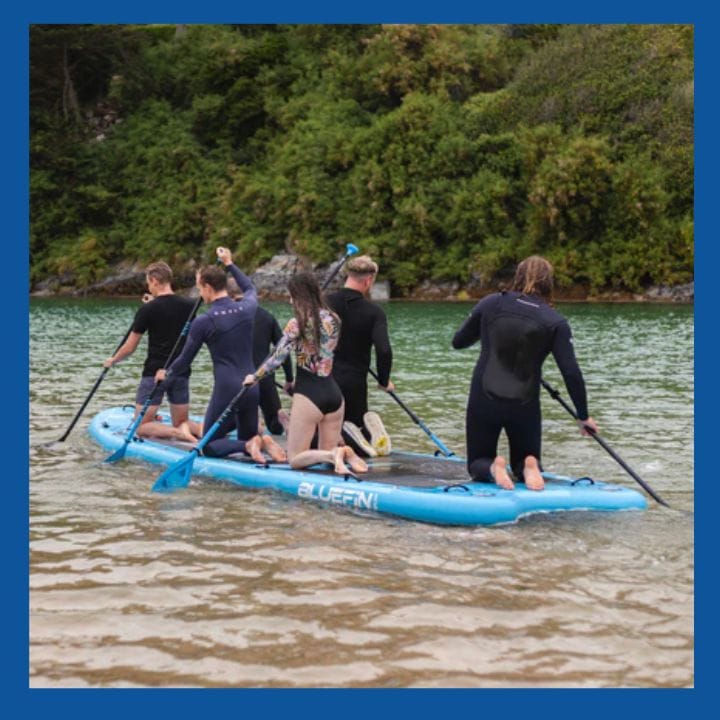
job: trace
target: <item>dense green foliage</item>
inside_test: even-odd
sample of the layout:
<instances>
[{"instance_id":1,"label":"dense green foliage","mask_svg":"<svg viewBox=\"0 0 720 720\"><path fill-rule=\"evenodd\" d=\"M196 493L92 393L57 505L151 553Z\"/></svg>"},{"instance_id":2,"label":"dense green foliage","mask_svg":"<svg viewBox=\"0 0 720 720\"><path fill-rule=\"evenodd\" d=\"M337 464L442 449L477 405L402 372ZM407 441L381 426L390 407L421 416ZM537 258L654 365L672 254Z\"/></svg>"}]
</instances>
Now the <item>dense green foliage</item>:
<instances>
[{"instance_id":1,"label":"dense green foliage","mask_svg":"<svg viewBox=\"0 0 720 720\"><path fill-rule=\"evenodd\" d=\"M560 26L401 25L301 26L54 26L31 27L31 280L69 271L79 287L101 278L118 262L164 258L176 265L211 260L214 246L227 243L250 270L285 249L327 263L351 241L377 257L396 294L404 294L425 279L491 282L528 253L542 253L555 263L560 284L638 290L648 285L689 281L693 271L693 39L691 26L648 25Z\"/></svg>"}]
</instances>

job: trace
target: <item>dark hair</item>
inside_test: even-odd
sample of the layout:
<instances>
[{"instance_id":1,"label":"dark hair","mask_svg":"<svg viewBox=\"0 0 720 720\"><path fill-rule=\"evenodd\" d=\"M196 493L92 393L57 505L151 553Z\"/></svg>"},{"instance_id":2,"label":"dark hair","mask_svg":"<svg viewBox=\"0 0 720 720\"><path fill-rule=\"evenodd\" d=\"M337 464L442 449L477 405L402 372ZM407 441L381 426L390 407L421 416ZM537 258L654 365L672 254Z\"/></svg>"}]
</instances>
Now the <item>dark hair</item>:
<instances>
[{"instance_id":1,"label":"dark hair","mask_svg":"<svg viewBox=\"0 0 720 720\"><path fill-rule=\"evenodd\" d=\"M227 277L225 271L217 265L206 265L199 270L198 274L198 278L201 283L208 285L218 292L226 290L227 284Z\"/></svg>"},{"instance_id":2,"label":"dark hair","mask_svg":"<svg viewBox=\"0 0 720 720\"><path fill-rule=\"evenodd\" d=\"M518 264L512 284L510 289L528 295L536 295L547 301L551 301L553 288L553 268L550 262L538 255L534 255L527 258Z\"/></svg>"},{"instance_id":3,"label":"dark hair","mask_svg":"<svg viewBox=\"0 0 720 720\"><path fill-rule=\"evenodd\" d=\"M145 269L145 275L156 280L158 282L162 284L169 284L172 282L173 274L169 265L163 261L150 263Z\"/></svg>"},{"instance_id":4,"label":"dark hair","mask_svg":"<svg viewBox=\"0 0 720 720\"><path fill-rule=\"evenodd\" d=\"M288 289L293 303L295 317L298 323L301 336L308 339L308 332L312 333L316 349L320 349L320 309L330 310L323 299L320 288L314 276L309 273L301 272L293 275L288 282ZM334 314L339 324L339 318Z\"/></svg>"}]
</instances>

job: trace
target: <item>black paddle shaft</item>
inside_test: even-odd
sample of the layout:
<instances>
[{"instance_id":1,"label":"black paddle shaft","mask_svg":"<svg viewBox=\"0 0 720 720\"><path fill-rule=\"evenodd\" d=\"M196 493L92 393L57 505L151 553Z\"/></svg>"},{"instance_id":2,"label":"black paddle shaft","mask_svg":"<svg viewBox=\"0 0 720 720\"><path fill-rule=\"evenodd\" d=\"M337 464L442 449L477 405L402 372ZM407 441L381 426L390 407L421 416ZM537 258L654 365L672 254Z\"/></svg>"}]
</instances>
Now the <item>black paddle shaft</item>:
<instances>
[{"instance_id":1,"label":"black paddle shaft","mask_svg":"<svg viewBox=\"0 0 720 720\"><path fill-rule=\"evenodd\" d=\"M657 494L646 482L641 479L592 427L585 425L583 426L590 434L626 472L644 488L649 495L659 503L667 507L671 506ZM543 379L541 382L543 386L553 398L559 402L568 412L571 416L578 420L576 412L566 402L560 395L558 390L557 390Z\"/></svg>"},{"instance_id":2,"label":"black paddle shaft","mask_svg":"<svg viewBox=\"0 0 720 720\"><path fill-rule=\"evenodd\" d=\"M69 426L64 434L59 438L57 442L64 442L72 430L90 401L109 370L109 368L104 368L97 380ZM114 355L127 340L132 330L133 325L131 325L123 338L116 348L112 355Z\"/></svg>"}]
</instances>

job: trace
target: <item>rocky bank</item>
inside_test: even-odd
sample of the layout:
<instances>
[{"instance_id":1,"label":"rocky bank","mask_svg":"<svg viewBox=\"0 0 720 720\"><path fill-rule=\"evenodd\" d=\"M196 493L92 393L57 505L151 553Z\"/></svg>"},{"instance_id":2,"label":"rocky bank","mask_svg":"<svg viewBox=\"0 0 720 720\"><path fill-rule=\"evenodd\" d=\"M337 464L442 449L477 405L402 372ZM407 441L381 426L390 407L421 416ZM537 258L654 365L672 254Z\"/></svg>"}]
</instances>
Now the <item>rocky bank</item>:
<instances>
[{"instance_id":1,"label":"rocky bank","mask_svg":"<svg viewBox=\"0 0 720 720\"><path fill-rule=\"evenodd\" d=\"M69 273L42 281L31 288L31 296L61 296L82 297L105 296L131 296L142 295L146 288L143 266L139 264L122 264L101 281L80 289L74 286L74 277ZM556 299L562 301L589 302L629 302L694 303L694 282L677 286L654 286L641 293L615 292L590 293L586 287L578 286L556 292ZM287 280L293 273L302 269L314 271L321 280L329 275L335 266L307 265L296 255L282 254L273 257L269 262L255 270L250 276L258 291L259 297L266 300L287 300ZM404 296L404 300L431 301L465 301L477 299L496 290L497 286L483 283L478 275L473 275L467 284L452 282L426 280ZM194 267L189 267L176 274L174 285L176 289L193 287L190 294L194 294ZM379 279L373 289L373 300L388 300L396 297L388 281ZM340 288L343 282L343 275L341 271L330 284L330 289Z\"/></svg>"}]
</instances>

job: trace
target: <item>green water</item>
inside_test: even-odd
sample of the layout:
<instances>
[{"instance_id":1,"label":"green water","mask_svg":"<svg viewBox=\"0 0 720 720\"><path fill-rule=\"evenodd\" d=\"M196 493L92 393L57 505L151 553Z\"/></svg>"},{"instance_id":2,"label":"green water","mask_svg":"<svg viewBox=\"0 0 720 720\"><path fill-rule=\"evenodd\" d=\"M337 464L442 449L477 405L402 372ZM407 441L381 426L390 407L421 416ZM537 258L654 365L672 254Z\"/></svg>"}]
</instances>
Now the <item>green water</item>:
<instances>
[{"instance_id":1,"label":"green water","mask_svg":"<svg viewBox=\"0 0 720 720\"><path fill-rule=\"evenodd\" d=\"M31 685L368 686L687 686L693 684L693 308L687 305L559 305L573 327L576 352L587 382L590 410L604 437L625 461L674 507L667 511L651 501L646 512L602 515L586 513L532 517L502 528L442 528L388 519L370 520L267 493L250 493L208 482L168 499L148 493L158 468L132 463L102 465L103 452L86 437L87 422L100 408L132 402L146 345L130 360L111 370L67 441L50 449L31 448ZM30 442L33 447L62 435L133 318L136 301L32 299L30 322ZM399 396L455 453L464 454L464 408L477 348L454 352L449 343L472 304L387 303L394 356L392 376ZM638 486L592 439L581 437L567 412L548 396L543 398L545 469L571 475L586 475L634 487ZM370 403L383 417L396 447L431 452L436 447L389 396L373 389ZM209 357L203 349L192 368L192 406L201 413L212 388ZM545 364L544 377L568 396L552 357ZM266 303L282 323L290 316L288 304Z\"/></svg>"}]
</instances>

